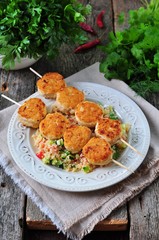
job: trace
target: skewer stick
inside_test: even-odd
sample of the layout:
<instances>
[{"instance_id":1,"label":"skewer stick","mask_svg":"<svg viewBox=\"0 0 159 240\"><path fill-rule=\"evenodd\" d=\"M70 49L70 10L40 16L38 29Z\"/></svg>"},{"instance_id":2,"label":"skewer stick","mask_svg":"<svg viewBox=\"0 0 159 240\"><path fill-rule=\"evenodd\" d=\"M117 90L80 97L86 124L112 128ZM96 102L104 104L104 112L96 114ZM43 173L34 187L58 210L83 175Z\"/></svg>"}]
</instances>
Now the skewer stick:
<instances>
[{"instance_id":1,"label":"skewer stick","mask_svg":"<svg viewBox=\"0 0 159 240\"><path fill-rule=\"evenodd\" d=\"M19 103L15 101L3 94L1 94L2 97L6 99L19 106L21 106L21 104L19 104Z\"/></svg>"},{"instance_id":2,"label":"skewer stick","mask_svg":"<svg viewBox=\"0 0 159 240\"><path fill-rule=\"evenodd\" d=\"M33 69L30 67L29 69L39 77L42 78L42 75L41 75Z\"/></svg>"},{"instance_id":3,"label":"skewer stick","mask_svg":"<svg viewBox=\"0 0 159 240\"><path fill-rule=\"evenodd\" d=\"M125 166L117 161L113 159L112 158L112 162L113 162L117 165L127 170L132 173L134 173L134 171L133 171L129 168Z\"/></svg>"},{"instance_id":4,"label":"skewer stick","mask_svg":"<svg viewBox=\"0 0 159 240\"><path fill-rule=\"evenodd\" d=\"M120 140L134 151L138 154L142 156L143 158L143 154L142 154L136 149L123 139L121 138Z\"/></svg>"}]
</instances>

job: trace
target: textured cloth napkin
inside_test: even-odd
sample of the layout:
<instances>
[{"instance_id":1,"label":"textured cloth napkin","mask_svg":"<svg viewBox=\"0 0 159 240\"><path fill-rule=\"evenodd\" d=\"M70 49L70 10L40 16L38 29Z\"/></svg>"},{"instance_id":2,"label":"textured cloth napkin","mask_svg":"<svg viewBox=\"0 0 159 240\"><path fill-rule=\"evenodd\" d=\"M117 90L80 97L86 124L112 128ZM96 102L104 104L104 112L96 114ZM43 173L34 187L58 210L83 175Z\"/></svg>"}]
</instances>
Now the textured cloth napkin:
<instances>
[{"instance_id":1,"label":"textured cloth napkin","mask_svg":"<svg viewBox=\"0 0 159 240\"><path fill-rule=\"evenodd\" d=\"M151 141L148 153L145 159L136 172L123 181L113 186L100 190L89 192L81 192L77 193L73 192L66 192L49 188L35 181L29 177L22 171L17 166L11 156L7 146L7 130L10 118L17 107L15 105L1 111L0 114L0 162L6 173L12 177L12 178L18 185L53 222L57 227L60 230L69 237L75 240L79 240L92 230L97 223L107 217L113 210L122 205L127 201L132 198L140 192L154 180L159 176L159 146L158 142L159 136L159 127L158 123L159 115L159 111L141 97L136 95L124 82L117 80L107 81L99 71L99 63L96 63L91 66L67 78L66 81L70 83L73 82L94 82L114 88L124 93L137 103L146 116L150 126L151 136Z\"/></svg>"}]
</instances>

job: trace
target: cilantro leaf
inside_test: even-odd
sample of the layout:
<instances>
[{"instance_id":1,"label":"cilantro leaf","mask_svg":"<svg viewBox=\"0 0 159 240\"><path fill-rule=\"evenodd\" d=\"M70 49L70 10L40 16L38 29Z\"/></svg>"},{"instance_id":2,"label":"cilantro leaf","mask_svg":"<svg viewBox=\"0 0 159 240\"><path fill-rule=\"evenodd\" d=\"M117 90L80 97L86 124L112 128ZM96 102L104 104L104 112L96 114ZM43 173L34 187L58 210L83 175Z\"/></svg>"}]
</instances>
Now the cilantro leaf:
<instances>
[{"instance_id":1,"label":"cilantro leaf","mask_svg":"<svg viewBox=\"0 0 159 240\"><path fill-rule=\"evenodd\" d=\"M105 52L106 56L100 63L100 71L104 73L106 79L110 79L114 78L119 79L124 81L131 87L139 94L145 97L149 94L155 92L159 92L159 29L159 0L152 0L149 2L145 1L146 5L136 10L129 10L129 20L128 18L129 27L128 28L118 32L115 35L112 31L109 35L109 43L101 48L102 51ZM120 22L124 22L123 12L120 17Z\"/></svg>"}]
</instances>

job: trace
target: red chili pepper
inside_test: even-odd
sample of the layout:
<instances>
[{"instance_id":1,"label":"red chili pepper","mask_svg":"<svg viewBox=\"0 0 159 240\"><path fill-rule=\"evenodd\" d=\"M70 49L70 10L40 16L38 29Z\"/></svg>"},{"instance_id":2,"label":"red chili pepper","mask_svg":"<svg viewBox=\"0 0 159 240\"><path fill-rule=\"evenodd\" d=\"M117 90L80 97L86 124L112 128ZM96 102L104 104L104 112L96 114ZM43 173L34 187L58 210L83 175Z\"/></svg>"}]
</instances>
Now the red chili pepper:
<instances>
[{"instance_id":1,"label":"red chili pepper","mask_svg":"<svg viewBox=\"0 0 159 240\"><path fill-rule=\"evenodd\" d=\"M96 39L94 40L81 45L74 50L75 53L78 53L91 48L96 46L97 45L101 43L101 40L100 39Z\"/></svg>"},{"instance_id":2,"label":"red chili pepper","mask_svg":"<svg viewBox=\"0 0 159 240\"><path fill-rule=\"evenodd\" d=\"M94 35L98 35L97 34L93 28L89 25L87 23L81 22L79 24L81 28L87 32L88 32Z\"/></svg>"},{"instance_id":3,"label":"red chili pepper","mask_svg":"<svg viewBox=\"0 0 159 240\"><path fill-rule=\"evenodd\" d=\"M104 27L103 18L104 13L105 15L105 10L102 10L98 15L96 21L97 25L99 26L97 27L103 28Z\"/></svg>"},{"instance_id":4,"label":"red chili pepper","mask_svg":"<svg viewBox=\"0 0 159 240\"><path fill-rule=\"evenodd\" d=\"M36 153L36 155L39 159L43 159L44 157L44 153L42 151L38 153Z\"/></svg>"}]
</instances>

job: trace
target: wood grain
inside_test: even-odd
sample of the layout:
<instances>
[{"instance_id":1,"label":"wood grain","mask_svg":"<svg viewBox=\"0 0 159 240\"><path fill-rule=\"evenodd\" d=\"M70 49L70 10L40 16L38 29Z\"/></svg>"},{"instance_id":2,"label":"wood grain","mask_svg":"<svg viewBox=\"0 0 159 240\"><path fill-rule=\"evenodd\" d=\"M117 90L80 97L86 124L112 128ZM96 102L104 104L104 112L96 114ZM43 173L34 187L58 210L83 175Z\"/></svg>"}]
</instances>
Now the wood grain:
<instances>
[{"instance_id":1,"label":"wood grain","mask_svg":"<svg viewBox=\"0 0 159 240\"><path fill-rule=\"evenodd\" d=\"M141 239L147 240L151 239L155 240L159 240L159 200L158 202L159 196L159 179L158 179L147 188L138 196L136 197L128 203L129 214L130 222L130 230L129 239L132 240L137 240L135 239L143 240ZM152 94L147 100L158 109L159 109L159 93L157 94Z\"/></svg>"},{"instance_id":2,"label":"wood grain","mask_svg":"<svg viewBox=\"0 0 159 240\"><path fill-rule=\"evenodd\" d=\"M14 239L19 240L21 239L23 234L19 222L23 215L24 205L24 200L25 196L24 194L5 173L1 167L0 170L0 223L1 221L0 228L0 240L12 240L14 235ZM31 77L33 75L26 70L16 71L8 71L0 70L0 80L1 92L6 89L3 93L16 101L19 101L27 97L34 92L35 86L34 88L35 82L35 76ZM3 109L12 105L9 101L1 97L0 102L0 109Z\"/></svg>"},{"instance_id":3,"label":"wood grain","mask_svg":"<svg viewBox=\"0 0 159 240\"><path fill-rule=\"evenodd\" d=\"M22 238L22 230L20 227L19 220L22 214L23 209L24 205L24 195L21 191L13 182L10 178L11 177L7 177L1 167L0 169L0 239L3 240L13 240L13 236L14 234L14 239L19 240Z\"/></svg>"},{"instance_id":4,"label":"wood grain","mask_svg":"<svg viewBox=\"0 0 159 240\"><path fill-rule=\"evenodd\" d=\"M50 221L48 217L44 215L34 203L28 198L26 211L27 213L26 221L28 229L45 230L57 230L55 225ZM123 206L123 207L112 213L109 217L109 218L98 223L94 230L99 231L122 231L127 229L128 225L127 211L126 206Z\"/></svg>"},{"instance_id":5,"label":"wood grain","mask_svg":"<svg viewBox=\"0 0 159 240\"><path fill-rule=\"evenodd\" d=\"M122 218L124 219L118 218L120 219L112 218L114 219L108 218L110 219L106 219L100 222L95 226L94 231L122 231L127 230L128 226L128 222L127 218ZM39 222L36 218L35 222L34 220L30 220L29 217L26 220L27 225L28 229L37 230L57 230L56 226L49 220L44 220L44 218L40 221Z\"/></svg>"},{"instance_id":6,"label":"wood grain","mask_svg":"<svg viewBox=\"0 0 159 240\"><path fill-rule=\"evenodd\" d=\"M144 192L132 200L129 204L130 224L130 240L137 240L135 239L141 240L139 239L150 240L148 239L158 240L159 238L159 200L158 202L159 196L159 180L157 180L147 188Z\"/></svg>"},{"instance_id":7,"label":"wood grain","mask_svg":"<svg viewBox=\"0 0 159 240\"><path fill-rule=\"evenodd\" d=\"M128 236L127 232L107 232L102 232L94 231L92 232L82 239L83 240L99 240L97 239L104 240L128 240ZM61 233L57 233L57 231L35 231L29 230L28 232L27 239L32 240L70 240L72 239L68 238Z\"/></svg>"},{"instance_id":8,"label":"wood grain","mask_svg":"<svg viewBox=\"0 0 159 240\"><path fill-rule=\"evenodd\" d=\"M141 1L139 0L119 0L121 1L116 0L112 0L113 6L114 28L115 33L117 31L123 30L121 29L129 27L128 26L128 14L129 10L136 9L138 9L141 5ZM118 21L118 18L121 13L124 13L125 15L125 17L124 24L120 25Z\"/></svg>"}]
</instances>

